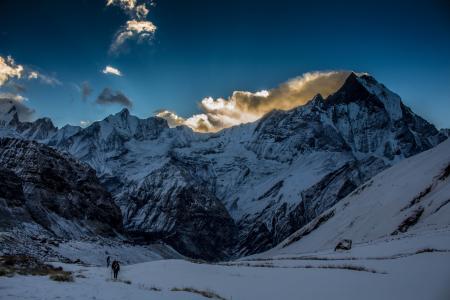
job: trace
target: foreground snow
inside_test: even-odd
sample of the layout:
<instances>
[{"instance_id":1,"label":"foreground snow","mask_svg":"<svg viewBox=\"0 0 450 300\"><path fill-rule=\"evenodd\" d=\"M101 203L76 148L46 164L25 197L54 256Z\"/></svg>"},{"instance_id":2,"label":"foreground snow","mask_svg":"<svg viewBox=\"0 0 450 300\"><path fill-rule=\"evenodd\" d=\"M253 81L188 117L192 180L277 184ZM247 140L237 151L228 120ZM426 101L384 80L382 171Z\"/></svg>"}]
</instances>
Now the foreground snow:
<instances>
[{"instance_id":1,"label":"foreground snow","mask_svg":"<svg viewBox=\"0 0 450 300\"><path fill-rule=\"evenodd\" d=\"M48 277L36 276L15 276L11 278L0 277L1 299L195 299L206 299L202 296L191 292L175 292L170 289L187 287L203 291L212 291L224 299L397 299L450 299L449 279L450 275L450 229L442 229L418 234L408 234L357 245L349 252L337 253L330 249L320 252L298 255L281 256L257 260L249 258L224 264L203 264L180 260L163 260L123 266L119 281L112 281L110 272L105 267L89 267L77 265L60 264L66 269L74 272L75 282L63 283L51 281Z\"/></svg>"}]
</instances>

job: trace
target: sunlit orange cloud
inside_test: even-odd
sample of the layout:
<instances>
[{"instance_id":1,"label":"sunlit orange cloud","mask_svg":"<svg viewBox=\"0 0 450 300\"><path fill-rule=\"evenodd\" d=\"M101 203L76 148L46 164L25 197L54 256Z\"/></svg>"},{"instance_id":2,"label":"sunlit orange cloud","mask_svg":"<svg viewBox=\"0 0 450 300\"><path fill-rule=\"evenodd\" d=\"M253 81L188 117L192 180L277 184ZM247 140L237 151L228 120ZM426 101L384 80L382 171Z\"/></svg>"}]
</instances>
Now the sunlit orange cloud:
<instances>
[{"instance_id":1,"label":"sunlit orange cloud","mask_svg":"<svg viewBox=\"0 0 450 300\"><path fill-rule=\"evenodd\" d=\"M179 116L174 112L166 110L159 111L156 115L167 120L170 127L185 125L196 131L203 132L215 132L219 130L240 124L256 121L267 113L275 109L284 110L288 110L306 103L319 93L324 97L326 97L340 88L350 73L349 71L330 71L328 72L309 72L288 81L271 90L264 90L256 92L240 91L235 91L228 99L207 97L199 102L199 107L202 113L194 115L188 118L184 118Z\"/></svg>"}]
</instances>

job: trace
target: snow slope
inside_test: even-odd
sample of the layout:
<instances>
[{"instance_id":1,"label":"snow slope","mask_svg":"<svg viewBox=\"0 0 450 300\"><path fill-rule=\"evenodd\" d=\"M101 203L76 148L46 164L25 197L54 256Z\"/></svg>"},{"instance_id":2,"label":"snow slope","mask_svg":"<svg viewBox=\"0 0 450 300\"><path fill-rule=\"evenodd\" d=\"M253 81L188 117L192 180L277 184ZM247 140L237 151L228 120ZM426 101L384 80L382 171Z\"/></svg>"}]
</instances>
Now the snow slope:
<instances>
[{"instance_id":1,"label":"snow slope","mask_svg":"<svg viewBox=\"0 0 450 300\"><path fill-rule=\"evenodd\" d=\"M403 161L377 175L304 227L290 236L276 247L255 257L269 257L296 254L328 249L333 249L338 242L343 239L351 239L355 244L368 243L378 240L391 239L406 233L414 235L423 234L427 235L431 234L436 230L449 230L450 223L450 139L434 148Z\"/></svg>"}]
</instances>

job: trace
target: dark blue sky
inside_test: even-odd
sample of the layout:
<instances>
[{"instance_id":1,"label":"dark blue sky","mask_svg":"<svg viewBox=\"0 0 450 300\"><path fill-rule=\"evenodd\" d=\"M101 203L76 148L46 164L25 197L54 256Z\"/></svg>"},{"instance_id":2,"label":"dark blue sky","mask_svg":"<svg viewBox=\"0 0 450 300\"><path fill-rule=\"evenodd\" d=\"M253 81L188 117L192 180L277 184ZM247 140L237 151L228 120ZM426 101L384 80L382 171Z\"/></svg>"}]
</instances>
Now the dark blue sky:
<instances>
[{"instance_id":1,"label":"dark blue sky","mask_svg":"<svg viewBox=\"0 0 450 300\"><path fill-rule=\"evenodd\" d=\"M289 79L310 71L333 70L352 70L369 73L399 94L414 111L441 127L450 127L450 6L444 1L246 1L158 0L146 19L154 23L158 28L151 42L137 43L131 40L119 55L108 52L117 30L130 18L120 7L106 7L106 1L82 0L52 1L0 0L0 56L11 55L18 63L58 79L62 84L53 86L26 80L27 91L22 94L28 98L27 105L35 109L38 116L50 116L58 126L69 123L78 125L81 120L95 121L122 108L118 105L109 106L94 104L95 99L105 87L120 91L133 101L132 113L142 117L151 116L157 109L166 108L186 117L199 112L196 102L207 96L227 97L235 90L254 91L273 88ZM88 81L93 90L92 95L84 102L75 86ZM114 66L124 74L120 77L100 73L106 65Z\"/></svg>"}]
</instances>

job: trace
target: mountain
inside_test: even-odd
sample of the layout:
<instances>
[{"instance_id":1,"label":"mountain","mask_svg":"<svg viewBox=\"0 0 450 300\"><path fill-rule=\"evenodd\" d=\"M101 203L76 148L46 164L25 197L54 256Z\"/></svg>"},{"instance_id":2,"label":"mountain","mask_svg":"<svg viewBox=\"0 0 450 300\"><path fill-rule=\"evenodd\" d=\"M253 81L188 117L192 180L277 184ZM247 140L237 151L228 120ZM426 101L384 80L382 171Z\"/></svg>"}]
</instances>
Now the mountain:
<instances>
[{"instance_id":1,"label":"mountain","mask_svg":"<svg viewBox=\"0 0 450 300\"><path fill-rule=\"evenodd\" d=\"M125 231L150 239L163 239L185 255L210 259L222 259L233 255L238 256L260 252L271 248L327 210L378 173L404 159L431 148L448 137L432 125L412 112L397 95L368 75L359 76L352 73L339 90L325 99L319 94L305 105L286 111L273 111L256 122L225 129L217 133L197 133L184 126L169 128L165 120L155 117L140 119L131 115L126 109L101 121L95 122L86 128L72 127L55 128L47 118L27 123L5 122L0 134L38 141L70 154L94 168L103 184L113 196L122 213Z\"/></svg>"},{"instance_id":2,"label":"mountain","mask_svg":"<svg viewBox=\"0 0 450 300\"><path fill-rule=\"evenodd\" d=\"M1 138L0 143L0 197L2 201L0 205L1 222L0 226L4 229L13 226L21 227L25 223L36 224L40 228L50 232L56 236L77 238L83 236L107 235L113 236L122 229L122 220L120 211L113 201L111 194L105 190L98 180L94 170L87 165L83 164L68 156L63 155L48 146L36 142L9 138Z\"/></svg>"},{"instance_id":3,"label":"mountain","mask_svg":"<svg viewBox=\"0 0 450 300\"><path fill-rule=\"evenodd\" d=\"M444 235L448 245L448 236L450 205L450 139L434 148L403 161L375 176L332 207L324 212L307 225L290 236L273 249L254 257L271 257L295 254L309 253L316 251L332 250L342 239L351 239L354 245L371 245L397 239L413 239L417 236L421 237L426 236ZM411 241L407 248L413 248L414 244Z\"/></svg>"}]
</instances>

